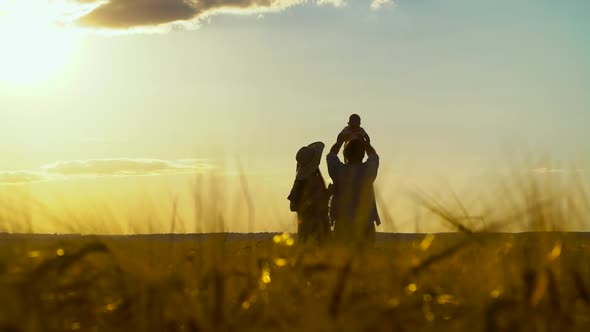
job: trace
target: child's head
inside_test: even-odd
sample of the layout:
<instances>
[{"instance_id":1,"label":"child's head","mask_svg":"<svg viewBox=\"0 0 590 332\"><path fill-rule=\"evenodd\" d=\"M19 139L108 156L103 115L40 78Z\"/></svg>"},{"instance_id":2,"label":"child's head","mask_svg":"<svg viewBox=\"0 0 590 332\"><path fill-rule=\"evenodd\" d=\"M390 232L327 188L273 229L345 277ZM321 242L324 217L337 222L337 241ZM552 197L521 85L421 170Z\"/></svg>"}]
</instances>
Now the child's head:
<instances>
[{"instance_id":1,"label":"child's head","mask_svg":"<svg viewBox=\"0 0 590 332\"><path fill-rule=\"evenodd\" d=\"M360 127L361 123L361 119L359 115L355 114L352 114L349 118L349 120L348 125L351 127L356 128Z\"/></svg>"}]
</instances>

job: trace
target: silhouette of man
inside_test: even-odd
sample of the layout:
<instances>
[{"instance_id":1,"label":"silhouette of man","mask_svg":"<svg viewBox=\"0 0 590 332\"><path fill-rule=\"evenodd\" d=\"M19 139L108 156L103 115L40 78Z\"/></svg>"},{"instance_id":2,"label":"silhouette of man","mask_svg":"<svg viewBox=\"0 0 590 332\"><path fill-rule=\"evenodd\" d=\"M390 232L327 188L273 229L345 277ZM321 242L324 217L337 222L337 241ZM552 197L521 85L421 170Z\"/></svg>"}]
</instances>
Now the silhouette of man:
<instances>
[{"instance_id":1,"label":"silhouette of man","mask_svg":"<svg viewBox=\"0 0 590 332\"><path fill-rule=\"evenodd\" d=\"M380 225L380 218L377 210L373 184L377 176L379 164L379 156L366 138L350 140L349 133L343 132L338 136L337 141L333 146L327 156L327 162L329 174L333 181L333 194L330 209L330 217L334 227L334 234L336 239L346 241L357 240L374 242L375 236L375 225ZM341 162L338 156L339 151L345 142L344 153L345 163ZM365 152L368 157L364 163Z\"/></svg>"}]
</instances>

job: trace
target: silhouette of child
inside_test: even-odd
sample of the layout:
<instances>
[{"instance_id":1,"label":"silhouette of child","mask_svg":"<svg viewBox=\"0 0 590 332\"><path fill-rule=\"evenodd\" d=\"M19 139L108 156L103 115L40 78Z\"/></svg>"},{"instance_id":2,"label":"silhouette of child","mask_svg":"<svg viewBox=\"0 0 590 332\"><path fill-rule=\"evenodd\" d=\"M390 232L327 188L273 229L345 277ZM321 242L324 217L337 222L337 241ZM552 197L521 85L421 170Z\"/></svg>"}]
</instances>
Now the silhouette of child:
<instances>
[{"instance_id":1,"label":"silhouette of child","mask_svg":"<svg viewBox=\"0 0 590 332\"><path fill-rule=\"evenodd\" d=\"M347 137L346 142L351 141L357 139L364 139L368 142L370 142L370 139L368 135L365 131L361 126L361 120L360 116L356 114L352 114L349 118L348 126L343 129L340 135Z\"/></svg>"}]
</instances>

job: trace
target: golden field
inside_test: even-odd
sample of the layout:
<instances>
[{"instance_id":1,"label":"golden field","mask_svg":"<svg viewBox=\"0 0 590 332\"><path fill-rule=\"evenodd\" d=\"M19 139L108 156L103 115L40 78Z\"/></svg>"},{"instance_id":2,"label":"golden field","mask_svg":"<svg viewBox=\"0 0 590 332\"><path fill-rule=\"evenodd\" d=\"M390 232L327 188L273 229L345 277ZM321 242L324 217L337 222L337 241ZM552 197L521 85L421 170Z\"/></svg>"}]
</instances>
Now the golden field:
<instances>
[{"instance_id":1,"label":"golden field","mask_svg":"<svg viewBox=\"0 0 590 332\"><path fill-rule=\"evenodd\" d=\"M2 235L0 266L0 331L125 331L282 330L331 331L586 331L590 325L590 268L588 264L590 236L584 233L537 232L516 234L495 233L399 234L380 234L374 248L300 245L288 234L223 234L114 236L108 237L65 235Z\"/></svg>"}]
</instances>

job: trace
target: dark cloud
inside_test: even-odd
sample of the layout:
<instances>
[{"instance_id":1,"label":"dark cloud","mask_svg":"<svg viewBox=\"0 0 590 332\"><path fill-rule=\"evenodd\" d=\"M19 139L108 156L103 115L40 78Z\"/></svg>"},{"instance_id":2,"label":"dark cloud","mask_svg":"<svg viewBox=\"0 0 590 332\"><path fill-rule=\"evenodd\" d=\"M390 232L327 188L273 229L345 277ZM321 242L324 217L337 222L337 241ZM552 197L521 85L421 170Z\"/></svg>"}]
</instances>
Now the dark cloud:
<instances>
[{"instance_id":1,"label":"dark cloud","mask_svg":"<svg viewBox=\"0 0 590 332\"><path fill-rule=\"evenodd\" d=\"M195 21L208 15L221 12L242 13L257 13L282 10L290 7L308 3L323 6L327 5L337 7L346 6L347 0L77 0L79 4L95 4L94 9L81 16L77 22L80 26L95 28L118 29L124 29L140 27L151 27L169 23ZM392 2L392 0L375 0L371 7L375 9Z\"/></svg>"},{"instance_id":2,"label":"dark cloud","mask_svg":"<svg viewBox=\"0 0 590 332\"><path fill-rule=\"evenodd\" d=\"M45 179L43 175L34 172L28 171L4 171L0 173L0 184L21 184L41 181Z\"/></svg>"},{"instance_id":3,"label":"dark cloud","mask_svg":"<svg viewBox=\"0 0 590 332\"><path fill-rule=\"evenodd\" d=\"M84 4L93 4L106 2L108 0L77 0L77 3Z\"/></svg>"},{"instance_id":4,"label":"dark cloud","mask_svg":"<svg viewBox=\"0 0 590 332\"><path fill-rule=\"evenodd\" d=\"M79 19L79 23L84 26L111 28L127 28L141 26L157 25L182 20L188 20L194 18L197 13L197 9L192 2L181 0L110 0Z\"/></svg>"},{"instance_id":5,"label":"dark cloud","mask_svg":"<svg viewBox=\"0 0 590 332\"><path fill-rule=\"evenodd\" d=\"M93 10L79 18L78 23L83 26L97 28L120 29L154 26L181 21L191 21L213 13L226 11L237 12L260 12L281 10L296 5L307 3L314 3L320 5L327 5L340 6L344 4L343 0L108 0L101 3Z\"/></svg>"},{"instance_id":6,"label":"dark cloud","mask_svg":"<svg viewBox=\"0 0 590 332\"><path fill-rule=\"evenodd\" d=\"M74 176L95 175L99 176L118 175L151 175L181 173L188 173L210 168L210 166L202 162L189 164L185 162L174 162L165 160L149 159L132 159L123 158L119 159L106 159L84 160L62 161L43 167L47 173L56 174L67 176Z\"/></svg>"}]
</instances>

